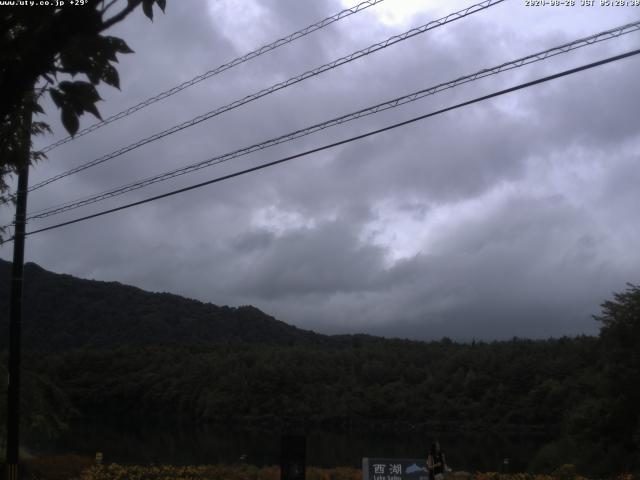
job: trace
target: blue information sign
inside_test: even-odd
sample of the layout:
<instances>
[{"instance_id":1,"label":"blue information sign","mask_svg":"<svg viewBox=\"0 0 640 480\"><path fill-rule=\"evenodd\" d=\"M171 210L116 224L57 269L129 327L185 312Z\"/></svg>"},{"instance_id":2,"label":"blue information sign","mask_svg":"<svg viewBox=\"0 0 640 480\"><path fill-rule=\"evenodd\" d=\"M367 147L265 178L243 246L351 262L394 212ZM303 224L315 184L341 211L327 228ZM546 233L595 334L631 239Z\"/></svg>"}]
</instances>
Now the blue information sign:
<instances>
[{"instance_id":1,"label":"blue information sign","mask_svg":"<svg viewBox=\"0 0 640 480\"><path fill-rule=\"evenodd\" d=\"M429 480L425 459L405 459L383 458L370 458L364 457L362 463L363 480Z\"/></svg>"}]
</instances>

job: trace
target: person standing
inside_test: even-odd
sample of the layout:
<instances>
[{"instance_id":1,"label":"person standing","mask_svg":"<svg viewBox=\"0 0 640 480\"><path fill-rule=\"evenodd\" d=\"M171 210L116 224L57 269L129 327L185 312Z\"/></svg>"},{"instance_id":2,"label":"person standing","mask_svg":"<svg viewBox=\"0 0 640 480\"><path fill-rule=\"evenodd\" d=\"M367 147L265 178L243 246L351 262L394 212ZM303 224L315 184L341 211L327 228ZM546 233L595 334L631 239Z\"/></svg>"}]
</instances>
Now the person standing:
<instances>
[{"instance_id":1,"label":"person standing","mask_svg":"<svg viewBox=\"0 0 640 480\"><path fill-rule=\"evenodd\" d=\"M432 445L427 458L427 468L429 475L430 480L443 480L446 469L446 461L445 456L441 449L438 440Z\"/></svg>"}]
</instances>

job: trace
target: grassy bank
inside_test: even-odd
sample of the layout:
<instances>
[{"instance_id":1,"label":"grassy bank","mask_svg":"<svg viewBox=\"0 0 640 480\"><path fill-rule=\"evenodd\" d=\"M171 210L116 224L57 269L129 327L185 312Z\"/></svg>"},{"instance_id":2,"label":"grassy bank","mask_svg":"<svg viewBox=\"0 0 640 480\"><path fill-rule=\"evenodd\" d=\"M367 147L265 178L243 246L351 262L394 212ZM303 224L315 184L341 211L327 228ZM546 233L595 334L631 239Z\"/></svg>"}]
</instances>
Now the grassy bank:
<instances>
[{"instance_id":1,"label":"grassy bank","mask_svg":"<svg viewBox=\"0 0 640 480\"><path fill-rule=\"evenodd\" d=\"M28 459L25 463L24 478L31 480L280 480L280 468L275 466L259 467L248 465L211 465L189 466L153 465L142 466L113 464L105 465L95 465L92 458L75 455L60 455ZM538 474L518 473L504 474L493 472L457 472L449 475L447 480L589 480L578 474L572 465L563 465L550 474ZM306 480L362 480L361 469L344 467L328 468L307 467ZM610 480L640 480L640 476L629 474L622 474L610 478Z\"/></svg>"},{"instance_id":2,"label":"grassy bank","mask_svg":"<svg viewBox=\"0 0 640 480\"><path fill-rule=\"evenodd\" d=\"M200 480L280 480L280 471L278 467L264 467L260 468L248 465L234 466L217 465L177 467L173 466L125 466L114 464L106 466L93 466L83 471L79 480ZM570 465L566 465L547 475L538 475L521 473L511 474L502 474L494 472L475 473L459 472L448 476L448 480L587 480L586 478L576 474L575 468ZM307 467L306 480L362 480L362 473L360 469L339 467L339 468L325 468ZM613 480L639 480L630 474L615 476Z\"/></svg>"}]
</instances>

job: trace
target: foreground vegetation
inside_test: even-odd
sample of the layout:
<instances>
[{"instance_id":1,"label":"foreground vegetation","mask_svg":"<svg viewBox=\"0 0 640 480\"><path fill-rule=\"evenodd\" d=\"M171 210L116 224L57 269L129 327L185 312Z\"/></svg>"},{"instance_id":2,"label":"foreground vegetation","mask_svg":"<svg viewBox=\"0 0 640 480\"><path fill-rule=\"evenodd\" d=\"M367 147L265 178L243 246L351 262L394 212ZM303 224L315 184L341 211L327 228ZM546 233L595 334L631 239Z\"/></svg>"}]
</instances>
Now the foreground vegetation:
<instances>
[{"instance_id":1,"label":"foreground vegetation","mask_svg":"<svg viewBox=\"0 0 640 480\"><path fill-rule=\"evenodd\" d=\"M47 461L31 464L28 469L32 480L280 480L280 468L275 466L259 467L248 465L218 465L184 466L157 465L145 466L111 464L107 465L88 465L91 459L73 456L63 456L59 458L51 457L47 460L50 468L46 469ZM448 475L447 480L587 480L587 478L580 476L573 465L563 465L548 474L532 474L522 473L506 474L494 472L458 472ZM342 467L329 468L306 467L306 480L362 480L362 473L360 469ZM614 480L634 480L638 478L629 473L610 478Z\"/></svg>"},{"instance_id":2,"label":"foreground vegetation","mask_svg":"<svg viewBox=\"0 0 640 480\"><path fill-rule=\"evenodd\" d=\"M274 466L261 468L249 465L235 466L216 465L200 466L185 466L181 467L169 466L124 466L114 464L107 466L94 466L82 472L79 480L158 480L162 479L187 480L204 479L219 480L280 480L280 468ZM362 476L360 469L342 468L324 469L309 467L306 472L306 480L361 480Z\"/></svg>"}]
</instances>

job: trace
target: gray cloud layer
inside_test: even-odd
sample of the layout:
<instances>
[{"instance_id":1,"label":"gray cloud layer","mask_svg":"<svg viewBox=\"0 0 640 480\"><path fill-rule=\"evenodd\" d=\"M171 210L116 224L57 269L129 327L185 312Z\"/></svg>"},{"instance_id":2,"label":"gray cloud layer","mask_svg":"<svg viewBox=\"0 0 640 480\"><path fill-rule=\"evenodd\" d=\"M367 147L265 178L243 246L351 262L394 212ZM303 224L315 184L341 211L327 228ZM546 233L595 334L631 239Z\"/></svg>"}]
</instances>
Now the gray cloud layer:
<instances>
[{"instance_id":1,"label":"gray cloud layer","mask_svg":"<svg viewBox=\"0 0 640 480\"><path fill-rule=\"evenodd\" d=\"M636 99L640 97L640 61L632 59L461 110L281 166L117 214L28 238L27 258L55 271L177 293L220 304L253 304L287 322L327 333L360 332L416 338L479 338L542 337L596 332L597 326L590 317L611 294L638 280L640 226L634 221L640 197L639 143ZM509 2L413 39L240 108L32 194L31 208L41 208L184 165L570 40L631 21L636 9L530 9L517 2ZM108 115L345 7L336 1L254 0L238 11L234 1L170 1L166 13L150 24L139 12L116 30L137 53L121 60L122 92L104 89L103 115ZM465 5L462 1L426 5L402 24L385 23L374 8L199 85L55 151L32 172L33 183L262 88ZM632 34L516 71L476 82L409 105L113 200L54 218L63 220L182 186L343 138L631 48L639 34ZM407 5L397 0L385 0L389 12ZM51 121L59 137L63 133L50 106ZM4 246L2 257L10 259L10 249Z\"/></svg>"}]
</instances>

